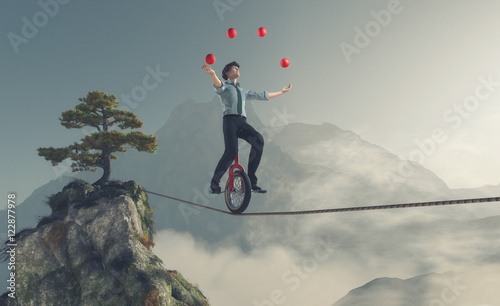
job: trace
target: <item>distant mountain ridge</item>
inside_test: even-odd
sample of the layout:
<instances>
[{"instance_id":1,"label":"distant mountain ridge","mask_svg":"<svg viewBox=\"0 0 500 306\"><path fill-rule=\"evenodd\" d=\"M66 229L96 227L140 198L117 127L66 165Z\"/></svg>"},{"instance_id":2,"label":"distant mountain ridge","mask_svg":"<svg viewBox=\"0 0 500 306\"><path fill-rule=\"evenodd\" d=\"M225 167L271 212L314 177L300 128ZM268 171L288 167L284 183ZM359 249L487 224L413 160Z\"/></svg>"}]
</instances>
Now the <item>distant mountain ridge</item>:
<instances>
[{"instance_id":1,"label":"distant mountain ridge","mask_svg":"<svg viewBox=\"0 0 500 306\"><path fill-rule=\"evenodd\" d=\"M291 123L284 127L273 127L272 140L267 137L261 165L257 173L261 184L271 191L265 196L255 195L247 211L288 210L292 208L326 208L335 205L361 205L368 198L377 200L377 204L384 202L393 203L405 201L449 199L456 196L491 196L500 192L500 185L475 189L452 191L433 173L416 163L404 161L381 147L367 142L353 132L343 130L332 124L313 125L298 123ZM206 103L197 103L189 99L175 108L164 125L157 133L159 149L157 154L145 154L131 150L112 163L112 178L124 180L132 178L150 190L215 207L225 209L223 197L208 194L208 185L215 166L224 150L222 131L222 116L219 98L215 95L213 101ZM152 196L150 201L158 212L156 223L160 230L167 226L182 231L187 230L209 241L219 241L227 236L228 231L215 228L206 223L207 219L199 218L201 211L185 205ZM42 197L67 184L67 179L59 183L55 181L48 187L42 186L24 202L30 206L29 211L43 211ZM224 216L210 215L210 222L240 228L241 222ZM259 131L266 129L253 110L252 103L247 104L248 121ZM240 140L240 162L246 167L249 146ZM304 189L311 190L306 193L307 207L291 200L300 193L304 194ZM91 183L96 175L82 172L78 177L88 179ZM26 220L34 224L35 217L27 213ZM413 169L409 174L400 169ZM340 187L344 196L338 196ZM360 194L357 190L364 190L366 194ZM325 196L325 192L330 192L331 196ZM323 178L318 185L318 177ZM197 218L197 222L191 222L193 218ZM27 206L20 205L20 210Z\"/></svg>"},{"instance_id":2,"label":"distant mountain ridge","mask_svg":"<svg viewBox=\"0 0 500 306\"><path fill-rule=\"evenodd\" d=\"M479 197L496 196L500 195L500 185L473 189L452 190L436 175L417 163L402 160L382 147L369 143L354 132L343 130L330 122L319 125L291 123L283 127L266 127L252 109L252 103L247 103L248 121L260 132L271 129L273 133L262 133L265 137L264 155L258 172L259 184L270 191L265 195L253 195L248 211L286 211L298 209L315 209ZM413 235L421 241L450 225L452 229L478 228L477 235L484 235L497 226L495 216L478 220L469 210L460 208L419 208L405 214L394 210L367 214L332 216L333 222L324 218L313 228L298 218L280 219L262 219L236 218L193 207L174 201L149 195L149 202L154 212L154 219L157 231L168 228L187 233L214 246L235 243L246 252L255 247L283 244L299 253L307 254L314 246L314 239L298 240L298 235L303 232L316 239L330 236L343 247L342 256L349 257L356 256L363 260L364 253L356 253L355 246L382 247L379 256L384 256L394 244L406 244L406 236ZM189 100L177 106L157 133L159 148L157 154L145 154L131 150L112 162L112 177L121 180L134 180L149 190L225 210L224 196L208 194L208 185L216 164L223 152L222 117L219 98L215 96L211 102L199 103ZM25 211L39 211L39 206L43 206L43 186L24 202L30 205ZM248 145L240 141L240 160L245 169L248 156ZM404 217L396 229L384 225L395 213ZM375 242L363 235L348 236L364 232L385 237L382 241ZM404 250L398 250L391 256L407 256L406 251L419 250L413 243ZM78 175L93 183L99 176L87 173ZM421 262L422 270L431 271L434 263ZM412 217L419 214L425 218L417 220ZM47 193L54 193L55 182ZM379 226L376 232L369 226ZM415 262L423 259L410 257Z\"/></svg>"},{"instance_id":3,"label":"distant mountain ridge","mask_svg":"<svg viewBox=\"0 0 500 306\"><path fill-rule=\"evenodd\" d=\"M451 271L443 273L431 273L410 278L404 280L396 278L380 278L373 280L362 286L351 290L347 295L336 302L332 306L360 306L369 305L402 306L453 305L455 306L482 305L500 305L500 276L500 253L486 259L455 272Z\"/></svg>"}]
</instances>

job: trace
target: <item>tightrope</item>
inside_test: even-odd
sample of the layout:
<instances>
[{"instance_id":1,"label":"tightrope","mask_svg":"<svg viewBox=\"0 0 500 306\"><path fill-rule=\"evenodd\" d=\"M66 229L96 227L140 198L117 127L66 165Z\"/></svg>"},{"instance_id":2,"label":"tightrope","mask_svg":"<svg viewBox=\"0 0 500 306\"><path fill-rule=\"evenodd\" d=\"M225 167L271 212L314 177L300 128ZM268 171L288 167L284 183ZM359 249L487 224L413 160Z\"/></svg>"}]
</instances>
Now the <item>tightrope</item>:
<instances>
[{"instance_id":1,"label":"tightrope","mask_svg":"<svg viewBox=\"0 0 500 306\"><path fill-rule=\"evenodd\" d=\"M476 198L472 199L450 200L427 202L422 202L398 204L390 204L370 206L351 207L313 210L292 211L284 212L264 212L248 213L236 214L223 210L180 199L166 195L144 190L145 192L162 197L198 207L233 216L259 216L282 215L299 215L314 214L333 213L371 210L394 209L399 208L422 207L465 204L495 202L500 202L500 197Z\"/></svg>"}]
</instances>

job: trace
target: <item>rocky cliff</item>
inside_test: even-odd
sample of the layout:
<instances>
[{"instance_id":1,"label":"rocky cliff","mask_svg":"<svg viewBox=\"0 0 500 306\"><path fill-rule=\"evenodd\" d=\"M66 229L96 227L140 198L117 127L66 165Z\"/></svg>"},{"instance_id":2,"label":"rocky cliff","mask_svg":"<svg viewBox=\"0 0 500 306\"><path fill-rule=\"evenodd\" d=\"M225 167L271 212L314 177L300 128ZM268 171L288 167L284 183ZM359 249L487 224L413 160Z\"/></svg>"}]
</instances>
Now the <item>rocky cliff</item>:
<instances>
[{"instance_id":1,"label":"rocky cliff","mask_svg":"<svg viewBox=\"0 0 500 306\"><path fill-rule=\"evenodd\" d=\"M151 210L144 190L132 181L125 183L113 182L101 187L95 187L83 181L75 181L65 186L63 191L49 197L46 202L52 208L52 214L40 220L36 228L26 229L17 234L16 263L16 299L9 298L5 293L0 304L15 305L208 305L208 300L196 286L189 283L177 271L165 270L162 262L151 250L154 245L154 232Z\"/></svg>"}]
</instances>

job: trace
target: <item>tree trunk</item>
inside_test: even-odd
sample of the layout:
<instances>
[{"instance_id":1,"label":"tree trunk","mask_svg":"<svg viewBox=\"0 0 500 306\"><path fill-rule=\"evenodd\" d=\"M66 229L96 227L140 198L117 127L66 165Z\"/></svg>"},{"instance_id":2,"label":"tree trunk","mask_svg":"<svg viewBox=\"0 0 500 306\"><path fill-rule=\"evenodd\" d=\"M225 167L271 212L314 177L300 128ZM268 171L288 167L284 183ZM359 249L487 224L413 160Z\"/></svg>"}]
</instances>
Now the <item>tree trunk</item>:
<instances>
[{"instance_id":1,"label":"tree trunk","mask_svg":"<svg viewBox=\"0 0 500 306\"><path fill-rule=\"evenodd\" d=\"M104 145L104 147L102 151L102 164L103 174L101 178L92 185L99 185L101 186L105 184L109 180L111 172L111 163L110 154L108 146Z\"/></svg>"}]
</instances>

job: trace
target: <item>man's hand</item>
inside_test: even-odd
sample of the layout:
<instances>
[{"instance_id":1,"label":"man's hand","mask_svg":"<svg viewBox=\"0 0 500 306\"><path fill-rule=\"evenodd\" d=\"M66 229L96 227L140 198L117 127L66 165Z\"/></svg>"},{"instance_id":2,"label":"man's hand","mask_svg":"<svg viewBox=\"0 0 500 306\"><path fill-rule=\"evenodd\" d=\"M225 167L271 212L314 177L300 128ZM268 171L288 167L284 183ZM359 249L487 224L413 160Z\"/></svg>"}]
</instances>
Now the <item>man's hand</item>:
<instances>
[{"instance_id":1,"label":"man's hand","mask_svg":"<svg viewBox=\"0 0 500 306\"><path fill-rule=\"evenodd\" d=\"M203 69L205 73L210 74L215 74L215 72L211 67L210 65L206 64L205 63L202 67L202 69Z\"/></svg>"},{"instance_id":2,"label":"man's hand","mask_svg":"<svg viewBox=\"0 0 500 306\"><path fill-rule=\"evenodd\" d=\"M277 92L272 92L267 95L269 95L269 99L271 99L281 95L291 90L292 86L291 82L288 86L283 87L283 89L281 91Z\"/></svg>"},{"instance_id":3,"label":"man's hand","mask_svg":"<svg viewBox=\"0 0 500 306\"><path fill-rule=\"evenodd\" d=\"M291 91L292 86L291 82L289 85L284 87L281 91L283 93L285 93L289 91L290 89Z\"/></svg>"},{"instance_id":4,"label":"man's hand","mask_svg":"<svg viewBox=\"0 0 500 306\"><path fill-rule=\"evenodd\" d=\"M205 63L202 67L203 71L211 76L212 80L214 85L219 88L222 87L222 83L218 77L217 76L215 72L211 67L210 65L206 64Z\"/></svg>"}]
</instances>

